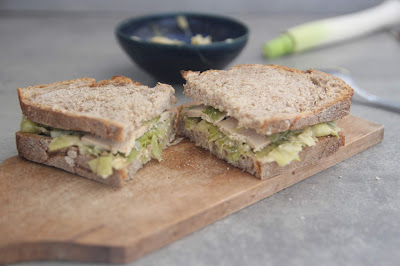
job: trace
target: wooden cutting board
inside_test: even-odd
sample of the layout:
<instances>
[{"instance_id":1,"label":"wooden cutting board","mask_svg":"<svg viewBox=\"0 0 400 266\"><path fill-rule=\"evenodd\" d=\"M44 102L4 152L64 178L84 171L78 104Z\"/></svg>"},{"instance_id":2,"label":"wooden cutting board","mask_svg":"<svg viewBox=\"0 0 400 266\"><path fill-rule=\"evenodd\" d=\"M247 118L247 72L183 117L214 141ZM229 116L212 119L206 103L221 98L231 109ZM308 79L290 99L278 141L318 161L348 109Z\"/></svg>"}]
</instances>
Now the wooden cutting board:
<instances>
[{"instance_id":1,"label":"wooden cutting board","mask_svg":"<svg viewBox=\"0 0 400 266\"><path fill-rule=\"evenodd\" d=\"M261 181L231 166L185 140L166 150L161 163L151 162L138 172L134 179L122 189L115 189L74 175L60 170L27 161L17 156L7 159L0 167L0 263L8 263L31 260L65 260L120 263L127 262L163 246L264 198L344 160L382 141L384 131L383 126L350 115L339 123L346 133L346 145L333 155L310 167L306 167L268 180Z\"/></svg>"}]
</instances>

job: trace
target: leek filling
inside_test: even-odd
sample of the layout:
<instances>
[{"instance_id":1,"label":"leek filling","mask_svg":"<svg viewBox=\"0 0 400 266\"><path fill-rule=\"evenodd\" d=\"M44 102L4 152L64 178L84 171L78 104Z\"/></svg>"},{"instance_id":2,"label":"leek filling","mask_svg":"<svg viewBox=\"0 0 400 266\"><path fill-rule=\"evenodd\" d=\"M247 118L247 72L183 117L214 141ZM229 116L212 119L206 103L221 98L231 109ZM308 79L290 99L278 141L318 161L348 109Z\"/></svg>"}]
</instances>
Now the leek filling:
<instances>
[{"instance_id":1,"label":"leek filling","mask_svg":"<svg viewBox=\"0 0 400 266\"><path fill-rule=\"evenodd\" d=\"M23 116L20 126L20 131L26 133L42 134L51 137L52 139L48 147L49 152L72 146L78 146L80 154L92 155L96 157L88 162L91 170L96 174L104 178L108 177L113 174L113 169L119 170L125 167L135 160L140 159L143 164L154 158L161 162L161 152L168 145L171 128L171 123L170 119L160 122L158 118L152 120L144 123L154 126L135 141L135 147L131 150L129 154L125 154L118 152L114 153L96 146L87 145L82 143L81 138L85 133L76 131L63 130L36 123Z\"/></svg>"},{"instance_id":2,"label":"leek filling","mask_svg":"<svg viewBox=\"0 0 400 266\"><path fill-rule=\"evenodd\" d=\"M216 121L220 119L221 117L225 116L225 113L218 110L218 109L208 106L202 111L202 112L207 115L214 121Z\"/></svg>"},{"instance_id":3,"label":"leek filling","mask_svg":"<svg viewBox=\"0 0 400 266\"><path fill-rule=\"evenodd\" d=\"M315 146L319 137L328 136L332 136L339 138L338 132L342 130L336 125L336 121L321 123L298 130L291 130L284 132L268 135L267 136L271 143L259 151L255 152L249 145L242 141L235 140L228 135L221 132L218 127L218 124L214 125L198 117L189 117L185 116L184 121L185 129L199 132L206 136L211 150L212 144L216 144L220 152L226 151L228 161L237 162L243 156L255 157L263 163L271 162L275 162L282 167L287 165L294 161L300 161L299 154L305 146ZM207 106L202 112L206 114L215 122L219 117L224 114L212 107Z\"/></svg>"}]
</instances>

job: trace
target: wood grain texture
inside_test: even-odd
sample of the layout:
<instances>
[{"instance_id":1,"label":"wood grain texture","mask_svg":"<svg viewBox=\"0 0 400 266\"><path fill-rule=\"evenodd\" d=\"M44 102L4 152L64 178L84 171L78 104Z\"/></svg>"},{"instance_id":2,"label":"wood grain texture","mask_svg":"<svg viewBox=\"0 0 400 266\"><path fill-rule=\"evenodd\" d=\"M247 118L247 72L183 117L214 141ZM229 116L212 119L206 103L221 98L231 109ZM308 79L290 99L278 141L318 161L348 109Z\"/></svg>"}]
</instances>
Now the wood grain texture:
<instances>
[{"instance_id":1,"label":"wood grain texture","mask_svg":"<svg viewBox=\"0 0 400 266\"><path fill-rule=\"evenodd\" d=\"M115 189L74 175L61 170L30 162L18 157L9 158L0 167L0 209L2 214L0 218L0 263L8 263L31 260L65 260L122 263L127 262L180 238L200 228L340 162L382 141L383 137L383 126L350 115L338 123L346 133L346 145L333 155L310 167L306 167L266 180L261 181L217 159L206 151L185 140L165 151L161 163L151 162L138 172L134 179L122 189Z\"/></svg>"}]
</instances>

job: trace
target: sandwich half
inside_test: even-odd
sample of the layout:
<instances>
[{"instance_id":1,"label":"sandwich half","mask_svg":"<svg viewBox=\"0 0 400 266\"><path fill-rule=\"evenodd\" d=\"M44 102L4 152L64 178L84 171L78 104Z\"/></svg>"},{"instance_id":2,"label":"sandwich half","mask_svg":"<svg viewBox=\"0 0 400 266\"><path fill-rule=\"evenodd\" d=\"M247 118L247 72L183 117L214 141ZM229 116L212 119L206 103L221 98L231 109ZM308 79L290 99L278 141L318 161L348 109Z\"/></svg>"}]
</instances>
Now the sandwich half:
<instances>
[{"instance_id":1,"label":"sandwich half","mask_svg":"<svg viewBox=\"0 0 400 266\"><path fill-rule=\"evenodd\" d=\"M153 89L121 76L116 76L109 80L101 81L97 83L91 78L83 78L23 88L18 88L19 100L23 115L20 131L16 133L16 142L19 155L29 160L63 169L81 176L112 186L119 187L132 178L136 171L153 158L161 161L162 150L166 148L174 138L176 111L168 111L176 102L173 88L169 85L158 83Z\"/></svg>"},{"instance_id":2,"label":"sandwich half","mask_svg":"<svg viewBox=\"0 0 400 266\"><path fill-rule=\"evenodd\" d=\"M219 158L261 179L270 178L279 174L292 171L297 168L317 163L321 158L326 157L332 154L344 145L344 135L341 129L337 126L336 121L349 113L353 92L352 88L340 79L316 70L301 71L280 66L272 65L239 65L227 70L211 70L203 72L182 71L182 75L186 81L183 93L201 103L183 108L180 113L178 124L178 132L187 137L197 145L208 150Z\"/></svg>"}]
</instances>

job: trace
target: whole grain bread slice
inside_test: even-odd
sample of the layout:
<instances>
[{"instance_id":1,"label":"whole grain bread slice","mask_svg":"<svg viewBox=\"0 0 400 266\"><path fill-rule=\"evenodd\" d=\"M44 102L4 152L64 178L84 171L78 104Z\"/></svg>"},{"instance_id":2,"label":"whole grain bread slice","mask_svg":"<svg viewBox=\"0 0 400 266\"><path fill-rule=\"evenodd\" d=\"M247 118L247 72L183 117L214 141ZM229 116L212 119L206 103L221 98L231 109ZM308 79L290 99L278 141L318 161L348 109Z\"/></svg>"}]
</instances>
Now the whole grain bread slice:
<instances>
[{"instance_id":1,"label":"whole grain bread slice","mask_svg":"<svg viewBox=\"0 0 400 266\"><path fill-rule=\"evenodd\" d=\"M106 178L103 178L93 173L88 163L91 160L97 158L93 155L81 154L78 147L72 146L54 151L49 152L48 147L52 139L53 138L47 136L30 133L16 132L16 143L18 154L23 157L31 161L55 167L104 184L116 187L122 187L127 181L131 180L136 172L144 165L140 157L131 163L125 168L118 170L113 169L113 174ZM169 143L174 139L176 128L176 110L172 110L175 113L172 119L170 135L168 137Z\"/></svg>"},{"instance_id":2,"label":"whole grain bread slice","mask_svg":"<svg viewBox=\"0 0 400 266\"><path fill-rule=\"evenodd\" d=\"M337 151L340 147L344 145L345 139L344 135L341 131L339 134L340 135L339 139L332 136L322 137L319 139L315 146L309 147L307 146L299 153L300 161L294 161L284 167L279 166L276 162L266 163L261 162L254 156L248 155L243 155L235 162L228 160L228 154L226 150L221 151L216 143L214 142L209 143L207 136L204 133L192 130L185 129L184 122L181 115L178 122L178 134L179 134L188 138L197 145L209 151L220 159L222 159L235 166L255 176L260 179L267 179L285 173L289 173L294 171L299 168L314 165L322 158L330 156Z\"/></svg>"},{"instance_id":3,"label":"whole grain bread slice","mask_svg":"<svg viewBox=\"0 0 400 266\"><path fill-rule=\"evenodd\" d=\"M353 93L353 89L340 79L319 71L311 69L303 72L299 70L275 65L263 65L253 64L251 65L238 65L228 70L209 70L204 72L182 71L182 75L186 81L184 92L187 96L225 112L238 120L241 127L253 128L261 134L270 134L303 128L315 124L342 118L349 113Z\"/></svg>"},{"instance_id":4,"label":"whole grain bread slice","mask_svg":"<svg viewBox=\"0 0 400 266\"><path fill-rule=\"evenodd\" d=\"M113 174L105 179L92 172L88 163L90 160L95 159L95 156L79 154L79 150L77 147L73 146L61 149L50 153L47 148L51 141L51 138L46 136L28 133L16 132L16 139L17 149L20 156L31 161L58 168L98 182L115 187L122 187L124 183L132 178L135 173L143 166L141 160L135 161L125 169L117 170L114 169Z\"/></svg>"},{"instance_id":5,"label":"whole grain bread slice","mask_svg":"<svg viewBox=\"0 0 400 266\"><path fill-rule=\"evenodd\" d=\"M89 78L84 78L22 88L18 88L18 95L23 115L35 122L61 129L89 132L101 137L118 141L124 141L126 136L145 121L154 119L167 109L171 108L176 102L173 89L170 85L159 83L153 88L142 85L126 77L116 76L111 79L95 83L95 79Z\"/></svg>"}]
</instances>

